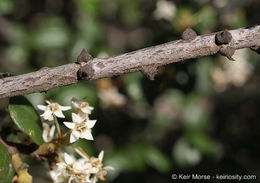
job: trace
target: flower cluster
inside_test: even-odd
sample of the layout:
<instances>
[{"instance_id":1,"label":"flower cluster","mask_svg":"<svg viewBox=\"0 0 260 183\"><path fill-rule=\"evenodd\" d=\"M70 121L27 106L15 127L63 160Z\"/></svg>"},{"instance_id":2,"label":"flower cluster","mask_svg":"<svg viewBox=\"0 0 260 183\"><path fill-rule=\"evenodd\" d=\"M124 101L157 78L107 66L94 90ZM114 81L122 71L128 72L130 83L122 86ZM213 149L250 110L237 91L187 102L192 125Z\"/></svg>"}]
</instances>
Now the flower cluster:
<instances>
[{"instance_id":1,"label":"flower cluster","mask_svg":"<svg viewBox=\"0 0 260 183\"><path fill-rule=\"evenodd\" d=\"M64 125L70 129L71 129L70 142L71 144L80 138L83 138L89 140L93 140L93 137L91 133L91 128L93 128L96 122L96 120L91 120L89 119L89 115L93 109L93 107L89 106L87 102L84 102L73 99L72 102L72 104L75 109L75 112L77 113L72 113L72 121L74 122L64 122Z\"/></svg>"},{"instance_id":2,"label":"flower cluster","mask_svg":"<svg viewBox=\"0 0 260 183\"><path fill-rule=\"evenodd\" d=\"M72 108L69 106L62 106L57 103L53 103L47 100L46 99L47 106L39 105L37 106L39 109L44 111L44 113L40 115L44 120L43 125L43 140L47 143L56 141L52 141L55 137L55 131L57 127L58 138L64 137L68 135L70 139L70 143L74 143L76 141L80 138L90 140L94 140L91 131L95 124L97 120L90 120L89 116L94 108L90 106L87 102L76 100L78 99L73 99L72 104L74 111L72 114L72 122L62 122L66 127L70 129L69 133L65 134L62 133L57 118L66 118L62 112ZM50 173L51 178L53 179L54 183L62 183L67 181L69 183L95 183L99 180L105 180L104 176L106 175L107 171L113 169L112 167L103 167L102 161L103 159L104 151L101 151L98 158L93 157L89 157L81 148L75 148L76 152L83 157L77 160L72 156L66 153L61 153L57 159L56 167L52 167Z\"/></svg>"},{"instance_id":3,"label":"flower cluster","mask_svg":"<svg viewBox=\"0 0 260 183\"><path fill-rule=\"evenodd\" d=\"M54 181L54 183L62 183L68 181L68 183L74 182L77 183L96 183L99 179L103 181L105 180L104 176L106 175L108 169L109 170L113 170L113 168L108 166L107 167L103 167L102 161L103 159L104 151L101 151L98 157L99 158L94 157L90 157L86 154L78 151L77 152L83 157L77 160L72 156L66 153L63 154L63 157L61 162L57 163L57 168L49 172L51 177Z\"/></svg>"},{"instance_id":4,"label":"flower cluster","mask_svg":"<svg viewBox=\"0 0 260 183\"><path fill-rule=\"evenodd\" d=\"M73 99L72 101L72 105L75 109L75 113L72 113L72 122L63 122L65 126L71 130L70 139L70 143L74 143L76 141L80 138L83 138L89 140L93 140L93 137L91 133L91 128L93 128L96 122L96 120L91 120L90 121L89 116L94 108L90 106L87 102L81 101L76 100L78 99ZM43 139L45 142L49 142L54 138L55 126L53 125L47 124L55 121L58 132L58 135L61 135L60 128L58 123L57 118L65 118L64 114L61 112L71 109L71 107L69 106L62 106L57 103L53 103L47 100L46 99L47 106L39 105L37 106L39 109L44 111L44 113L40 116L47 122L43 123Z\"/></svg>"}]
</instances>

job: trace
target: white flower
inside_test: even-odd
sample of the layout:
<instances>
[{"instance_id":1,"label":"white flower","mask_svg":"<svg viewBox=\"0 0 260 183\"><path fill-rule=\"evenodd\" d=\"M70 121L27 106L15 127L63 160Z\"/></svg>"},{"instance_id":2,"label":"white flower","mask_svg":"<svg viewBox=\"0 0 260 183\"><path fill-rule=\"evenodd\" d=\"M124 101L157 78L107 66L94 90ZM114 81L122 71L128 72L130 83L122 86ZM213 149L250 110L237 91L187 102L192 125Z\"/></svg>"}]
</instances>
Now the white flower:
<instances>
[{"instance_id":1,"label":"white flower","mask_svg":"<svg viewBox=\"0 0 260 183\"><path fill-rule=\"evenodd\" d=\"M102 161L103 159L104 151L101 151L98 157L98 158L93 157L89 158L89 156L83 152L79 151L77 151L83 158L77 160L72 156L66 153L63 154L63 161L58 163L56 163L57 167L56 169L51 171L50 173L51 177L54 181L56 183L66 182L71 183L72 181L76 183L96 183L99 179L101 180L105 180L104 176L106 175L108 169L109 170L113 170L113 168L111 167L103 167Z\"/></svg>"},{"instance_id":2,"label":"white flower","mask_svg":"<svg viewBox=\"0 0 260 183\"><path fill-rule=\"evenodd\" d=\"M43 125L43 133L42 135L44 142L48 143L49 142L54 138L55 129L55 125L53 125L50 127L51 126L46 123L41 124Z\"/></svg>"},{"instance_id":3,"label":"white flower","mask_svg":"<svg viewBox=\"0 0 260 183\"><path fill-rule=\"evenodd\" d=\"M92 157L89 159L90 164L91 162L92 167L90 172L94 175L91 179L91 183L96 183L98 180L99 179L103 181L105 181L104 175L105 176L107 174L107 170L114 170L114 168L110 166L103 167L102 160L103 162L104 151L101 151L99 154L98 158Z\"/></svg>"},{"instance_id":4,"label":"white flower","mask_svg":"<svg viewBox=\"0 0 260 183\"><path fill-rule=\"evenodd\" d=\"M58 168L56 169L59 170L66 170L67 172L67 176L70 175L70 170L72 170L72 165L76 160L74 157L66 153L64 153L63 156L63 161L56 164Z\"/></svg>"},{"instance_id":5,"label":"white flower","mask_svg":"<svg viewBox=\"0 0 260 183\"><path fill-rule=\"evenodd\" d=\"M77 160L72 156L66 153L64 153L63 162L60 162L55 165L57 165L57 169L50 172L52 179L58 183L60 183L57 181L64 180L68 180L68 183L71 183L72 181L78 183L90 183L90 174L88 170L89 170L91 166L92 165L85 160L86 159L81 159Z\"/></svg>"},{"instance_id":6,"label":"white flower","mask_svg":"<svg viewBox=\"0 0 260 183\"><path fill-rule=\"evenodd\" d=\"M90 106L89 105L87 102L76 100L78 99L73 98L72 101L72 105L76 110L77 114L81 116L82 117L88 118L88 115L92 113L91 112L94 108Z\"/></svg>"},{"instance_id":7,"label":"white flower","mask_svg":"<svg viewBox=\"0 0 260 183\"><path fill-rule=\"evenodd\" d=\"M51 103L51 102L47 100L45 101L48 105L47 106L41 105L37 105L37 106L39 109L44 111L45 112L41 115L39 116L43 117L44 120L53 121L54 117L52 116L54 115L60 118L65 118L65 117L62 112L62 111L66 111L72 108L69 106L62 106L57 103Z\"/></svg>"},{"instance_id":8,"label":"white flower","mask_svg":"<svg viewBox=\"0 0 260 183\"><path fill-rule=\"evenodd\" d=\"M69 166L71 166L71 164L75 161L74 157L72 157L66 153L62 154L61 154L63 161L58 163L56 163L57 167L57 168L51 171L50 170L50 175L54 182L55 183L62 183L69 179L70 174L68 170L70 170Z\"/></svg>"},{"instance_id":9,"label":"white flower","mask_svg":"<svg viewBox=\"0 0 260 183\"><path fill-rule=\"evenodd\" d=\"M114 168L109 166L103 167L102 160L103 162L104 152L105 151L101 151L98 156L98 158L94 157L90 157L90 158L85 156L84 154L79 151L77 151L83 158L84 159L92 166L88 167L88 171L86 168L87 172L88 172L93 175L91 178L91 183L96 183L98 180L99 179L103 181L105 181L104 175L105 176L107 174L107 170L114 170Z\"/></svg>"},{"instance_id":10,"label":"white flower","mask_svg":"<svg viewBox=\"0 0 260 183\"><path fill-rule=\"evenodd\" d=\"M93 140L93 137L91 133L91 128L93 128L96 122L96 120L90 120L82 117L74 113L72 113L72 121L74 122L63 122L65 126L72 130L70 137L70 143L72 143L79 139L80 138L84 138L88 140Z\"/></svg>"},{"instance_id":11,"label":"white flower","mask_svg":"<svg viewBox=\"0 0 260 183\"><path fill-rule=\"evenodd\" d=\"M69 178L66 172L66 169L56 169L52 170L49 172L50 176L54 182L55 183L64 183Z\"/></svg>"}]
</instances>

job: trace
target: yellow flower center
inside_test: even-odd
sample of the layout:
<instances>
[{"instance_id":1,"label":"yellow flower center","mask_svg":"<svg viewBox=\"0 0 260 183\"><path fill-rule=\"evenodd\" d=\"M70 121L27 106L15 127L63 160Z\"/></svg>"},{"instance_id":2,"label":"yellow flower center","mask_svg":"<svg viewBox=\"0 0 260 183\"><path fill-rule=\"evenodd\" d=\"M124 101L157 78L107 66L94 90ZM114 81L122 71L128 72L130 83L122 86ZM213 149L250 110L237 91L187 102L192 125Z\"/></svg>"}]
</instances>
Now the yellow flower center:
<instances>
[{"instance_id":1,"label":"yellow flower center","mask_svg":"<svg viewBox=\"0 0 260 183\"><path fill-rule=\"evenodd\" d=\"M82 132L88 129L87 125L83 122L81 123L76 125L76 128L81 132Z\"/></svg>"},{"instance_id":2,"label":"yellow flower center","mask_svg":"<svg viewBox=\"0 0 260 183\"><path fill-rule=\"evenodd\" d=\"M54 111L59 109L59 105L56 103L52 104L50 106L51 111Z\"/></svg>"}]
</instances>

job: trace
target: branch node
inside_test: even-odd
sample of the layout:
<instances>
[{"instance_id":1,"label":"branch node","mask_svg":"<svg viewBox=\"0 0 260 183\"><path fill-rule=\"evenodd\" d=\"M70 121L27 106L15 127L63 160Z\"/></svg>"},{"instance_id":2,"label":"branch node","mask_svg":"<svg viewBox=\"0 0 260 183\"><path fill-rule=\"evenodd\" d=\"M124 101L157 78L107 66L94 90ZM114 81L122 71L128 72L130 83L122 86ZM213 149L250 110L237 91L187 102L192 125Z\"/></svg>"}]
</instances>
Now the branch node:
<instances>
[{"instance_id":1,"label":"branch node","mask_svg":"<svg viewBox=\"0 0 260 183\"><path fill-rule=\"evenodd\" d=\"M151 80L154 80L154 78L158 71L158 67L154 66L149 66L145 67L140 71Z\"/></svg>"},{"instance_id":2,"label":"branch node","mask_svg":"<svg viewBox=\"0 0 260 183\"><path fill-rule=\"evenodd\" d=\"M77 73L77 76L78 80L86 80L86 81L91 79L92 78L94 74L94 70L87 64L85 65L80 67L80 68Z\"/></svg>"},{"instance_id":3,"label":"branch node","mask_svg":"<svg viewBox=\"0 0 260 183\"><path fill-rule=\"evenodd\" d=\"M215 42L217 45L228 44L231 42L232 38L232 36L230 32L226 30L216 33L215 38Z\"/></svg>"},{"instance_id":4,"label":"branch node","mask_svg":"<svg viewBox=\"0 0 260 183\"><path fill-rule=\"evenodd\" d=\"M87 49L83 49L77 59L77 62L75 63L81 64L81 66L77 73L77 76L78 80L89 80L93 74L94 70L89 67L89 65L84 65L84 63L88 63L89 61L93 60L93 57L85 50Z\"/></svg>"},{"instance_id":5,"label":"branch node","mask_svg":"<svg viewBox=\"0 0 260 183\"><path fill-rule=\"evenodd\" d=\"M80 54L77 59L77 62L78 64L83 62L87 63L89 61L93 59L93 57L85 50L87 49L82 49L81 53Z\"/></svg>"},{"instance_id":6,"label":"branch node","mask_svg":"<svg viewBox=\"0 0 260 183\"><path fill-rule=\"evenodd\" d=\"M234 61L236 60L231 57L234 55L235 51L235 49L230 46L221 46L220 50L219 51L220 54L227 57L230 61Z\"/></svg>"},{"instance_id":7,"label":"branch node","mask_svg":"<svg viewBox=\"0 0 260 183\"><path fill-rule=\"evenodd\" d=\"M184 31L181 36L182 39L185 40L191 40L196 38L197 37L197 33L190 27L188 26Z\"/></svg>"}]
</instances>

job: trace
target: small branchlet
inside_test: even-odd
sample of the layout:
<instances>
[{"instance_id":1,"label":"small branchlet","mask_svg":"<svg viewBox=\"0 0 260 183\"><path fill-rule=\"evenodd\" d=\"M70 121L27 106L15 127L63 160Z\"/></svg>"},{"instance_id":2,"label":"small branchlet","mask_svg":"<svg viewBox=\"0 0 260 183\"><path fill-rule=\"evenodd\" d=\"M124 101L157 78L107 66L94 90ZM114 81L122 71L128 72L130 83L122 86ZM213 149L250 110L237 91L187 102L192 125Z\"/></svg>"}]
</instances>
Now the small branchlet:
<instances>
[{"instance_id":1,"label":"small branchlet","mask_svg":"<svg viewBox=\"0 0 260 183\"><path fill-rule=\"evenodd\" d=\"M28 172L28 168L29 166L23 162L22 161L18 153L14 153L16 154L12 154L12 164L18 177L18 183L32 183L32 177Z\"/></svg>"}]
</instances>

